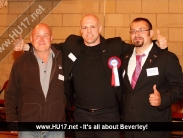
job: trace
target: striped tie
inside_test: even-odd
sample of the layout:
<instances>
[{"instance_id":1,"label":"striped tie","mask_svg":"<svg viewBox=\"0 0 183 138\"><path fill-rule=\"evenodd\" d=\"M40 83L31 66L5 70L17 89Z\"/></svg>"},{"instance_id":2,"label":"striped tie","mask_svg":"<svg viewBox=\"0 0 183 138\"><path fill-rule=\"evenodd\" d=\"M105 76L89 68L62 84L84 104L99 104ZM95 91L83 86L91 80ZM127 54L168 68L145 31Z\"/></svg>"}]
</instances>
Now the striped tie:
<instances>
[{"instance_id":1,"label":"striped tie","mask_svg":"<svg viewBox=\"0 0 183 138\"><path fill-rule=\"evenodd\" d=\"M143 56L145 56L145 54L141 55L136 55L136 67L132 76L131 85L134 90L134 88L135 86L141 71L141 61Z\"/></svg>"}]
</instances>

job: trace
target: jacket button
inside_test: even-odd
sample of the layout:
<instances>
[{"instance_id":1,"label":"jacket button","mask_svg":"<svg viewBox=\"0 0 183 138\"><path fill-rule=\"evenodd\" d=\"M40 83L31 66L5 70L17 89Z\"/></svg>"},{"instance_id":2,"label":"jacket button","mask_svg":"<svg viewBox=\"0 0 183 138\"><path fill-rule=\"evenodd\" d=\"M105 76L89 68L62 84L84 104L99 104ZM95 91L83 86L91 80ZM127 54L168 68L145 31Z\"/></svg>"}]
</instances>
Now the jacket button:
<instances>
[{"instance_id":1,"label":"jacket button","mask_svg":"<svg viewBox=\"0 0 183 138\"><path fill-rule=\"evenodd\" d=\"M134 92L132 92L132 95L134 95Z\"/></svg>"},{"instance_id":2,"label":"jacket button","mask_svg":"<svg viewBox=\"0 0 183 138\"><path fill-rule=\"evenodd\" d=\"M132 109L132 106L130 106L130 109Z\"/></svg>"}]
</instances>

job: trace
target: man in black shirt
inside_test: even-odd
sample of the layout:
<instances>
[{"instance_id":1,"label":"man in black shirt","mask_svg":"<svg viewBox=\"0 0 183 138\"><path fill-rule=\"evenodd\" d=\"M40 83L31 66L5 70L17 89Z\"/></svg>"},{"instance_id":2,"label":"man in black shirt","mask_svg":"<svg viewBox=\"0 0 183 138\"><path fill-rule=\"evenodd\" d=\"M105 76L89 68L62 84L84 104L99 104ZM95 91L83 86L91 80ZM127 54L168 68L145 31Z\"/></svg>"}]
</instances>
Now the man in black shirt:
<instances>
[{"instance_id":1,"label":"man in black shirt","mask_svg":"<svg viewBox=\"0 0 183 138\"><path fill-rule=\"evenodd\" d=\"M118 62L118 68L116 68L116 79L119 83L121 79L121 71L119 67L121 62L120 58L124 52L125 52L129 49L133 48L132 46L124 43L120 38L104 39L100 34L102 28L97 17L93 15L86 15L81 21L81 31L82 37L72 35L68 37L62 47L63 57L63 62L65 78L65 82L68 82L68 74L72 74L73 83L74 89L74 104L75 108L74 113L74 118L76 122L119 122L120 120L119 112L118 107L118 101L121 101L121 96L122 88L120 84L111 84L112 71L113 65L110 65L112 61ZM111 137L114 138L119 138L119 131L76 131L76 137L83 138L93 138L100 137L107 138Z\"/></svg>"}]
</instances>

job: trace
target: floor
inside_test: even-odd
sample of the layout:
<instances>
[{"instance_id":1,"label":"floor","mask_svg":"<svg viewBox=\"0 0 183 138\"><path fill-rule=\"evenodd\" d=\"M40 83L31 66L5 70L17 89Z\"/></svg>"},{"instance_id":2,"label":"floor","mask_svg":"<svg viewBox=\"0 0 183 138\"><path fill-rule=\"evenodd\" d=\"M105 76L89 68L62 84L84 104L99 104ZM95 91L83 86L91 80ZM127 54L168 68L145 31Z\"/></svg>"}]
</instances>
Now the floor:
<instances>
[{"instance_id":1,"label":"floor","mask_svg":"<svg viewBox=\"0 0 183 138\"><path fill-rule=\"evenodd\" d=\"M0 132L0 138L17 138L18 137L17 134L13 134L9 132Z\"/></svg>"},{"instance_id":2,"label":"floor","mask_svg":"<svg viewBox=\"0 0 183 138\"><path fill-rule=\"evenodd\" d=\"M17 134L13 134L9 132L0 132L0 138L18 138ZM64 138L76 138L74 136L74 132L70 131L68 132L66 132L66 137ZM123 138L122 134L120 138Z\"/></svg>"},{"instance_id":3,"label":"floor","mask_svg":"<svg viewBox=\"0 0 183 138\"><path fill-rule=\"evenodd\" d=\"M18 138L17 134L13 134L9 132L0 132L0 138ZM174 136L173 134L171 138L183 138L183 134L182 136L183 132L179 132L180 133L174 132L173 131ZM72 132L68 132L70 133L66 133L66 137L64 138L75 138L74 135L74 133ZM121 137L119 138L124 138L122 134L121 133ZM181 135L179 134L181 133ZM179 135L176 135L177 134Z\"/></svg>"},{"instance_id":4,"label":"floor","mask_svg":"<svg viewBox=\"0 0 183 138\"><path fill-rule=\"evenodd\" d=\"M0 138L18 138L18 135L16 133L4 132L0 132ZM68 132L70 133L66 133L66 137L64 138L76 138L74 136L74 132Z\"/></svg>"}]
</instances>

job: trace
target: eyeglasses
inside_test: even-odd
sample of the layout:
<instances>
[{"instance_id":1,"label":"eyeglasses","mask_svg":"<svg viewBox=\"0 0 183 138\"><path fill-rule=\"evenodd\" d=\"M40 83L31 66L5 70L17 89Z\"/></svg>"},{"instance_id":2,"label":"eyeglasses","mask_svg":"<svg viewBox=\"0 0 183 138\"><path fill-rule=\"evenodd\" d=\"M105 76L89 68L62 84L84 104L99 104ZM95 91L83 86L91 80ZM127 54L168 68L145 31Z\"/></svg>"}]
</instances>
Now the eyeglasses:
<instances>
[{"instance_id":1,"label":"eyeglasses","mask_svg":"<svg viewBox=\"0 0 183 138\"><path fill-rule=\"evenodd\" d=\"M142 34L146 31L152 30L150 29L140 29L138 30L129 30L131 31L128 33L132 34L136 34L138 32L140 34Z\"/></svg>"}]
</instances>

